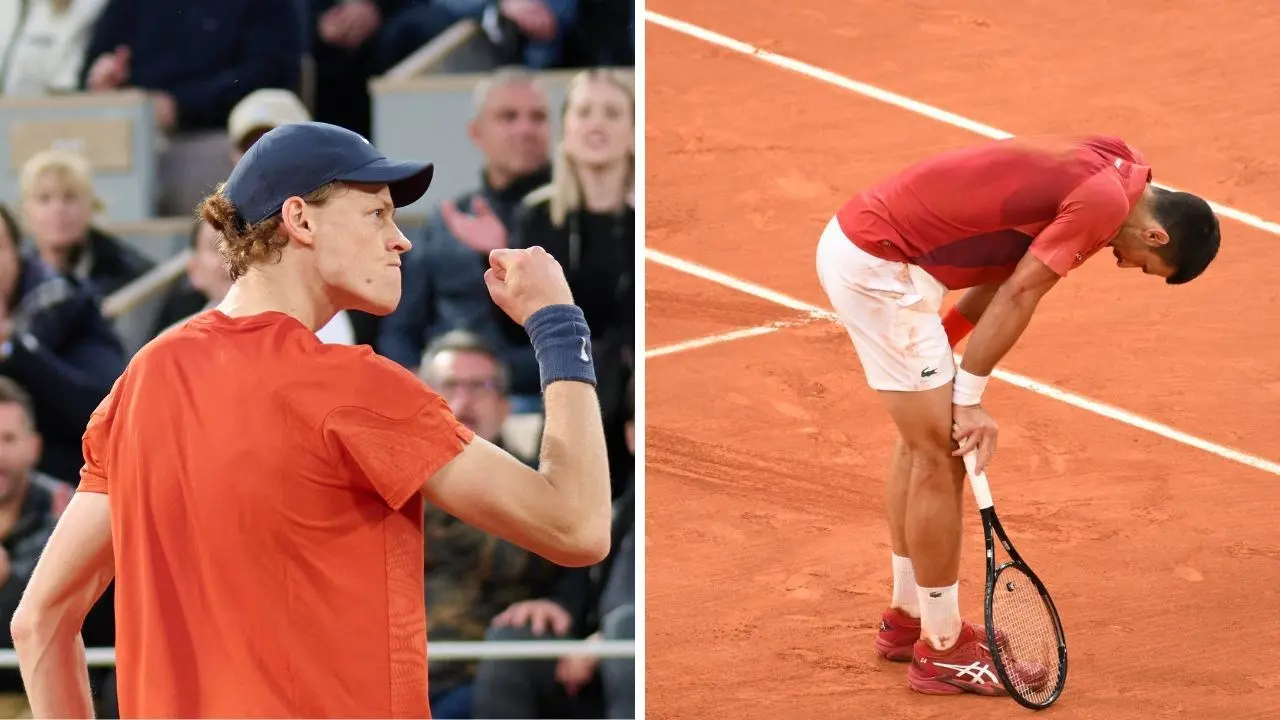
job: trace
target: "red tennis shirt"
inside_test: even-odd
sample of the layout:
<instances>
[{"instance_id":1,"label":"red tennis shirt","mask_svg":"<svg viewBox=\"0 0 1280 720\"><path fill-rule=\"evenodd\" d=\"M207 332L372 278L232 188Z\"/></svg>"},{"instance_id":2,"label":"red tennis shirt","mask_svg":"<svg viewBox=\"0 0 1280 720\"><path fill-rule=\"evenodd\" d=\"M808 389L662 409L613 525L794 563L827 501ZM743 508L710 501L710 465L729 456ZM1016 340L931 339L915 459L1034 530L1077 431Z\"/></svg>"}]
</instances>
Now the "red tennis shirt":
<instances>
[{"instance_id":1,"label":"red tennis shirt","mask_svg":"<svg viewBox=\"0 0 1280 720\"><path fill-rule=\"evenodd\" d=\"M272 312L237 319L211 309L157 338L138 353L86 426L80 491L109 494L114 552L119 707L123 717L428 717L422 483L457 454L474 436L453 417L445 402L410 372L360 346L326 345L293 317Z\"/></svg>"},{"instance_id":2,"label":"red tennis shirt","mask_svg":"<svg viewBox=\"0 0 1280 720\"><path fill-rule=\"evenodd\" d=\"M861 249L879 258L918 265L951 290L1004 281L1028 251L1062 277L1108 244L1141 197L1153 174L1140 153L1118 137L1094 136L1078 139L1004 140L946 152L912 166L849 200L836 214L842 230Z\"/></svg>"}]
</instances>

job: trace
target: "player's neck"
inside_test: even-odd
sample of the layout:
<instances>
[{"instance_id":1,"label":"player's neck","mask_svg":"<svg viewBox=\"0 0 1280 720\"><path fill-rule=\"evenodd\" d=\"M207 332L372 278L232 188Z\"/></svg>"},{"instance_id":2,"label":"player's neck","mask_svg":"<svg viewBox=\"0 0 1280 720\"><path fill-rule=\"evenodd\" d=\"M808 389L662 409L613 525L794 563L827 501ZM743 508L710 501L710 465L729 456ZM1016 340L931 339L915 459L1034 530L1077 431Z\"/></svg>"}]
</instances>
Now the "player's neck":
<instances>
[{"instance_id":1,"label":"player's neck","mask_svg":"<svg viewBox=\"0 0 1280 720\"><path fill-rule=\"evenodd\" d=\"M252 269L235 282L218 305L220 311L231 317L243 317L269 312L278 312L292 316L314 332L320 329L337 313L328 299L316 294L300 283L292 282L274 267L269 269L261 268Z\"/></svg>"},{"instance_id":2,"label":"player's neck","mask_svg":"<svg viewBox=\"0 0 1280 720\"><path fill-rule=\"evenodd\" d=\"M629 168L626 164L619 162L607 166L591 167L583 167L578 170L584 207L587 211L595 213L608 213L620 211L626 203Z\"/></svg>"}]
</instances>

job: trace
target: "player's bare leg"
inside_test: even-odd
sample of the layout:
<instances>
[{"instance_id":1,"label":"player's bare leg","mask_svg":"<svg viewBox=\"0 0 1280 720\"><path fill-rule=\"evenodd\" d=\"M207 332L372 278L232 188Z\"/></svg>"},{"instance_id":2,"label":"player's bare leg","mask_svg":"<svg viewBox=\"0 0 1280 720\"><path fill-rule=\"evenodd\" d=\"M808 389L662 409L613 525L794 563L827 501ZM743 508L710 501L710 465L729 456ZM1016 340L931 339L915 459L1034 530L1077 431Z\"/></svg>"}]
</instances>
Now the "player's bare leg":
<instances>
[{"instance_id":1,"label":"player's bare leg","mask_svg":"<svg viewBox=\"0 0 1280 720\"><path fill-rule=\"evenodd\" d=\"M958 579L965 471L962 460L951 457L952 445L951 435L952 387L948 384L931 390L909 393L881 392L911 458L905 514L905 541L912 563L917 589L922 638L938 650L948 650L960 634L961 620L958 603Z\"/></svg>"},{"instance_id":2,"label":"player's bare leg","mask_svg":"<svg viewBox=\"0 0 1280 720\"><path fill-rule=\"evenodd\" d=\"M905 441L900 437L896 442L889 467L886 488L886 511L891 540L892 591L889 605L882 613L878 632L875 639L875 647L882 658L897 662L907 662L912 659L915 645L920 636L920 614L917 587L906 534L906 516L912 466L912 455Z\"/></svg>"},{"instance_id":3,"label":"player's bare leg","mask_svg":"<svg viewBox=\"0 0 1280 720\"><path fill-rule=\"evenodd\" d=\"M890 607L898 610L913 618L919 618L919 607L914 569L910 557L906 528L906 516L912 466L912 455L904 439L900 436L895 445L889 469L886 491L886 510L892 548L893 586Z\"/></svg>"}]
</instances>

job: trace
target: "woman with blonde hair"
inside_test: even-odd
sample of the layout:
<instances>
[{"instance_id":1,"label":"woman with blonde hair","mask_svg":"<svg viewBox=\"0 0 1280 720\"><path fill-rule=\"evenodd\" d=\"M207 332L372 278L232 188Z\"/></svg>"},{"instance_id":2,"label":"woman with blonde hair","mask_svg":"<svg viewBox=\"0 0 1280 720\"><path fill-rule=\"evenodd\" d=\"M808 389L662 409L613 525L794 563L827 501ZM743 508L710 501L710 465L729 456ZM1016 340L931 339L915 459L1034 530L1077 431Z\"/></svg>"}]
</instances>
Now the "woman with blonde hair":
<instances>
[{"instance_id":1,"label":"woman with blonde hair","mask_svg":"<svg viewBox=\"0 0 1280 720\"><path fill-rule=\"evenodd\" d=\"M50 149L36 153L23 164L20 175L22 221L42 261L57 272L81 284L90 283L92 291L104 298L149 271L154 266L150 260L118 239L92 226L93 215L103 207L93 191L91 165L80 153L59 149Z\"/></svg>"}]
</instances>

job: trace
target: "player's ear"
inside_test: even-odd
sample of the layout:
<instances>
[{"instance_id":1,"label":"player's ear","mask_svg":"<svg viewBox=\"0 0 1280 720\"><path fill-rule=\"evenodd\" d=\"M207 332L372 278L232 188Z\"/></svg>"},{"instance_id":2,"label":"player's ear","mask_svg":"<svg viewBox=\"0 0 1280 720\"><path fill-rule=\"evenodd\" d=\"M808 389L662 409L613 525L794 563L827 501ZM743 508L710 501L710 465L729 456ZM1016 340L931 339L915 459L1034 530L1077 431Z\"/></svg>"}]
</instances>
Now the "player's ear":
<instances>
[{"instance_id":1,"label":"player's ear","mask_svg":"<svg viewBox=\"0 0 1280 720\"><path fill-rule=\"evenodd\" d=\"M1161 226L1157 224L1149 227L1143 232L1142 236L1145 243L1150 247L1162 247L1168 244L1170 239L1166 230Z\"/></svg>"},{"instance_id":2,"label":"player's ear","mask_svg":"<svg viewBox=\"0 0 1280 720\"><path fill-rule=\"evenodd\" d=\"M312 244L314 227L311 209L300 197L294 196L285 201L281 209L281 222L289 236L307 245Z\"/></svg>"}]
</instances>

